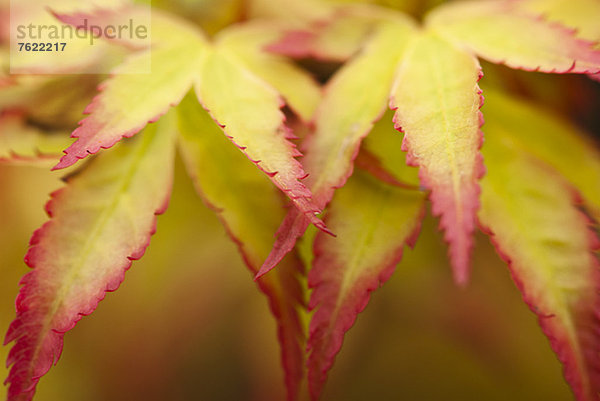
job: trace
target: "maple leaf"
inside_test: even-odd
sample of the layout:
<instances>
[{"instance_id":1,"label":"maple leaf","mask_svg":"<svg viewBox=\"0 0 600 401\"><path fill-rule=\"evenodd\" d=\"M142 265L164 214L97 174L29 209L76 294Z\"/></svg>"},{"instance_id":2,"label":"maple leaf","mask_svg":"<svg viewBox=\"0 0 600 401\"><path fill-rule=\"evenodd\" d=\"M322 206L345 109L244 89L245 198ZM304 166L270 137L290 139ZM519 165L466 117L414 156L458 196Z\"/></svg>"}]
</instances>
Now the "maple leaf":
<instances>
[{"instance_id":1,"label":"maple leaf","mask_svg":"<svg viewBox=\"0 0 600 401\"><path fill-rule=\"evenodd\" d=\"M314 256L308 278L308 285L313 289L308 307L314 311L309 326L307 372L309 388L312 399L318 398L335 357L341 348L344 336L354 323L358 314L367 306L371 292L388 280L401 258L404 245L414 246L424 213L425 194L419 190L417 173L402 161L400 145L401 141L393 127L382 119L375 124L355 163L359 168L335 196L328 208L326 220L338 235L335 239L320 233L307 234L302 238L306 243L313 244ZM392 115L390 110L385 115Z\"/></svg>"},{"instance_id":2,"label":"maple leaf","mask_svg":"<svg viewBox=\"0 0 600 401\"><path fill-rule=\"evenodd\" d=\"M488 119L484 152L489 172L482 181L482 207L479 213L479 220L504 260L508 263L514 280L523 294L524 300L537 315L543 331L549 338L553 349L564 366L565 377L579 401L595 401L600 390L600 320L598 316L600 305L600 267L593 251L600 249L600 241L591 226L591 221L576 206L579 195L556 170L551 169L517 138L526 132L502 123L507 113L500 118Z\"/></svg>"},{"instance_id":3,"label":"maple leaf","mask_svg":"<svg viewBox=\"0 0 600 401\"><path fill-rule=\"evenodd\" d=\"M425 27L420 30L404 17L393 18L391 11L384 11L380 17L375 12L367 18L379 20L380 32L389 26L402 27L404 32L386 43L381 34L371 33L363 50L346 64L331 80L315 118L316 132L308 141L304 164L311 177L308 182L318 206L323 207L329 202L335 188L342 186L352 170L352 161L358 152L361 141L368 133L369 124L379 118L382 110L365 105L378 105L392 97L391 106L396 109L395 123L405 134L404 150L408 151L408 162L420 166L422 184L430 190L434 213L441 217L441 227L445 230L456 281L464 284L468 278L468 266L476 213L479 206L477 181L484 172L478 150L481 139L477 125L483 121L479 116L477 56L517 68L550 72L593 73L600 71L600 52L593 49L590 43L576 38L573 32L559 25L548 23L522 11L509 1L488 1L484 2L458 2L436 8L425 17ZM308 224L292 210L281 225L272 251L258 274L265 274L291 249ZM370 89L365 97L352 97L345 93L352 84ZM435 63L436 51L442 51L451 57L450 62ZM378 63L377 67L360 69L361 64ZM522 45L522 32L527 32L530 39ZM379 44L379 54L368 53ZM346 124L333 129L333 124L340 121ZM421 68L428 68L429 75L421 74ZM390 77L396 77L396 84L390 85ZM427 130L438 129L437 134Z\"/></svg>"},{"instance_id":4,"label":"maple leaf","mask_svg":"<svg viewBox=\"0 0 600 401\"><path fill-rule=\"evenodd\" d=\"M74 326L81 317L92 313L107 291L113 291L118 288L132 262L142 256L155 229L155 215L163 212L166 208L170 194L174 148L172 128L165 120L160 126L152 125L133 143L127 143L95 160L81 173L68 180L68 185L52 194L46 209L51 219L33 234L25 261L34 269L21 280L22 287L16 301L17 314L6 335L5 344L15 341L6 363L12 366L7 382L9 386L8 400L31 400L38 381L58 359L61 353L64 334Z\"/></svg>"},{"instance_id":5,"label":"maple leaf","mask_svg":"<svg viewBox=\"0 0 600 401\"><path fill-rule=\"evenodd\" d=\"M254 62L254 68L247 68L243 63L247 58L237 56L228 47L230 43L236 44L235 40L210 43L203 33L191 24L154 10L152 14L152 48L135 53L116 69L115 74L99 88L101 92L85 111L89 115L71 135L78 139L65 150L65 154L55 169L67 167L103 148L109 148L122 138L133 136L149 122L158 120L170 107L178 104L190 88L194 88L199 100L235 145L267 175L291 200L294 205L314 224L325 231L325 226L316 216L320 211L311 200L311 193L301 181L306 175L296 157L301 155L290 140L294 137L285 125L285 117L280 109L284 104L278 91L252 72L260 62ZM93 14L56 14L59 19L76 27L115 25L117 21L140 14L149 13L148 9L137 7L119 11L98 11ZM151 74L121 74L127 71L138 71L148 64L149 56L152 68ZM284 73L300 76L300 71L287 69ZM287 79L278 79L279 83L285 84Z\"/></svg>"},{"instance_id":6,"label":"maple leaf","mask_svg":"<svg viewBox=\"0 0 600 401\"><path fill-rule=\"evenodd\" d=\"M441 217L440 227L445 231L445 239L450 245L450 259L454 268L455 282L465 284L468 279L469 254L472 247L471 236L475 228L475 213L479 206L479 188L476 181L484 174L483 160L478 152L482 142L482 135L479 130L481 118L478 111L483 102L477 82L481 76L481 69L476 59L431 33L425 33L414 38L398 72L392 92L390 106L396 110L394 121L398 130L405 133L402 149L407 151L407 164L420 167L419 173L421 184L431 190L430 196L433 214Z\"/></svg>"},{"instance_id":7,"label":"maple leaf","mask_svg":"<svg viewBox=\"0 0 600 401\"><path fill-rule=\"evenodd\" d=\"M314 247L315 258L309 276L309 286L313 288L309 308L317 308L311 320L307 348L310 354L307 362L309 386L313 401L318 399L325 380L327 370L332 366L334 357L341 348L344 334L354 323L357 316L366 306L372 292L389 279L401 258L404 244L414 245L424 213L424 194L384 183L361 171L356 171L344 187L337 192L328 210L326 220L329 226L337 232L337 239L318 232Z\"/></svg>"}]
</instances>

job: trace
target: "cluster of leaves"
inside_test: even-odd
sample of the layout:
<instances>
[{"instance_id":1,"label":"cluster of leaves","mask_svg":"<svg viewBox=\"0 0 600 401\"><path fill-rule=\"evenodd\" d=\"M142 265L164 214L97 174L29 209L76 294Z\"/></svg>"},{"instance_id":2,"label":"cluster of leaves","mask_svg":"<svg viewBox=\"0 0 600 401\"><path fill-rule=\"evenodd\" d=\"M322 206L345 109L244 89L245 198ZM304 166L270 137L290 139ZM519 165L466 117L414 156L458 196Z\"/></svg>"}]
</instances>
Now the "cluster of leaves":
<instances>
[{"instance_id":1,"label":"cluster of leaves","mask_svg":"<svg viewBox=\"0 0 600 401\"><path fill-rule=\"evenodd\" d=\"M600 245L596 230L600 212L600 151L587 137L569 124L493 86L478 87L483 74L477 57L517 69L555 73L600 74L599 28L600 4L591 0L453 2L429 11L421 25L407 15L370 5L336 7L306 1L296 15L306 16L292 32L283 17L231 26L210 39L198 26L163 11L152 10L152 46L142 49L136 41L119 40L117 45L134 49L100 86L98 95L88 98L97 78L0 76L0 157L6 162L45 164L66 148L55 170L69 167L92 154L99 153L52 194L46 208L51 219L33 234L25 261L33 270L24 277L17 302L17 313L4 342L14 343L9 356L9 400L31 400L39 380L60 357L64 335L83 316L92 313L107 291L116 291L132 261L141 258L155 230L156 216L167 208L172 182L174 155L177 148L202 199L215 210L270 303L277 324L289 401L298 398L305 374L312 399L318 399L344 336L368 302L370 293L388 280L400 260L404 246L415 244L427 203L440 221L457 285L467 285L473 233L478 226L489 235L564 366L565 376L579 401L597 400L600 392L600 274L596 252ZM113 24L150 12L145 6L124 5L79 11L54 10L54 18L76 27ZM307 58L344 63L323 88L291 58ZM48 132L40 121L73 121L67 112L89 102L71 145L65 145L65 134ZM124 74L149 58L153 69L150 74ZM313 243L313 254L302 259L297 240ZM302 140L303 159L291 128L297 133L310 131ZM307 334L302 322L304 310L313 310Z\"/></svg>"}]
</instances>

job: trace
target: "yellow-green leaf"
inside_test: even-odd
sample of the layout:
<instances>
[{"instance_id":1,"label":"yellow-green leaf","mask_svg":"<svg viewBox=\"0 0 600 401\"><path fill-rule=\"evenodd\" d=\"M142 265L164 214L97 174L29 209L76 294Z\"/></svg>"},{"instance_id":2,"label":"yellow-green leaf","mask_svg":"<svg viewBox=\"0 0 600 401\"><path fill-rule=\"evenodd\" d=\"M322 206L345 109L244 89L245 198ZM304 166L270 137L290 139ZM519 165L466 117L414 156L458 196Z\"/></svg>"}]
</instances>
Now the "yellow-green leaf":
<instances>
[{"instance_id":1,"label":"yellow-green leaf","mask_svg":"<svg viewBox=\"0 0 600 401\"><path fill-rule=\"evenodd\" d=\"M341 348L345 332L354 324L358 314L366 307L371 293L389 279L400 259L405 244L414 245L424 211L425 196L417 191L403 189L384 183L358 169L344 187L337 192L328 209L326 219L328 226L335 230L337 239L318 232L315 242L315 258L309 276L309 286L313 289L309 305L311 309L316 309L311 321L308 344L309 356L307 363L310 392L313 400L317 400L335 356Z\"/></svg>"},{"instance_id":2,"label":"yellow-green leaf","mask_svg":"<svg viewBox=\"0 0 600 401\"><path fill-rule=\"evenodd\" d=\"M477 182L484 170L479 149L481 145L480 116L481 97L478 82L481 72L477 59L430 32L424 32L413 39L400 67L393 91L391 105L397 110L394 119L397 129L404 132L403 150L407 151L407 163L419 167L419 176L422 185L431 191L430 197L433 214L441 217L440 227L444 230L456 282L464 284L468 279L469 259L475 222L476 212L479 206L479 188Z\"/></svg>"},{"instance_id":3,"label":"yellow-green leaf","mask_svg":"<svg viewBox=\"0 0 600 401\"><path fill-rule=\"evenodd\" d=\"M12 367L7 381L10 385L8 392L11 401L32 399L38 381L57 361L61 353L64 334L75 326L82 316L91 314L108 291L113 291L118 288L133 260L141 258L155 230L156 216L166 209L171 190L174 149L173 126L166 121L159 126L150 125L136 141L124 143L112 152L100 156L81 172L68 180L68 185L54 193L46 208L51 219L33 234L25 261L34 269L21 280L22 287L16 302L17 314L6 335L5 344L15 341L7 361Z\"/></svg>"},{"instance_id":4,"label":"yellow-green leaf","mask_svg":"<svg viewBox=\"0 0 600 401\"><path fill-rule=\"evenodd\" d=\"M492 237L492 242L509 265L513 278L531 309L537 314L543 331L549 337L551 345L564 367L564 374L579 401L597 401L600 390L600 321L600 267L593 250L598 248L598 238L591 229L589 219L574 206L576 195L571 187L555 172L547 168L521 149L519 145L502 131L488 127L484 152L488 173L482 181L480 222Z\"/></svg>"},{"instance_id":5,"label":"yellow-green leaf","mask_svg":"<svg viewBox=\"0 0 600 401\"><path fill-rule=\"evenodd\" d=\"M486 1L470 1L449 3L433 10L426 19L427 26L449 40L453 40L458 46L463 46L491 62L505 64L512 68L561 73L595 73L600 71L600 51L593 50L591 43L577 38L571 30L559 25L550 23L519 9L514 2L502 0L490 0Z\"/></svg>"}]
</instances>

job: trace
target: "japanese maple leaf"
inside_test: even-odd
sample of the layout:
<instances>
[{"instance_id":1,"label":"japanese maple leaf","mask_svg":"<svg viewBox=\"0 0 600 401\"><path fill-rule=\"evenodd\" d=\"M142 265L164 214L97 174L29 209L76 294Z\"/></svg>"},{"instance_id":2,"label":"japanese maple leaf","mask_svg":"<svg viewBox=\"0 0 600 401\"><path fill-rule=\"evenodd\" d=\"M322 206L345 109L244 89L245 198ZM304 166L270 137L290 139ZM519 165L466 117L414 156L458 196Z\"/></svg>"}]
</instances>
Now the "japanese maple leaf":
<instances>
[{"instance_id":1,"label":"japanese maple leaf","mask_svg":"<svg viewBox=\"0 0 600 401\"><path fill-rule=\"evenodd\" d=\"M479 207L479 180L485 172L479 150L483 139L479 129L483 119L479 111L483 100L477 83L483 74L476 57L522 69L559 73L596 73L600 68L600 51L594 50L590 42L576 38L571 30L549 23L523 11L510 1L486 1L482 2L461 2L439 7L428 14L422 28L405 16L388 11L372 11L365 16L371 27L364 46L329 82L322 102L314 117L315 133L307 142L304 165L309 174L308 182L317 205L322 209L329 202L335 189L342 186L352 171L352 162L358 151L362 139L368 134L373 122L380 118L387 103L396 111L394 121L397 129L405 133L403 147L407 154L407 163L420 167L421 184L429 190L434 214L441 217L440 226L444 230L456 281L463 284L468 280L468 266L476 213ZM262 267L259 275L265 274L291 249L309 223L293 209L281 225L274 248ZM302 40L300 53L320 52L331 47L311 48L319 40ZM293 36L275 47L288 49L299 42ZM345 11L355 19L359 11Z\"/></svg>"},{"instance_id":2,"label":"japanese maple leaf","mask_svg":"<svg viewBox=\"0 0 600 401\"><path fill-rule=\"evenodd\" d=\"M122 138L133 136L149 122L156 121L171 107L179 103L188 90L193 87L200 101L234 144L268 176L314 224L325 230L324 224L315 216L320 212L311 201L311 193L301 181L306 175L296 157L301 155L290 140L294 137L285 125L285 118L280 109L284 103L280 94L268 80L261 77L266 72L246 65L245 60L228 45L229 38L226 32L211 43L199 29L185 22L153 10L152 15L152 48L134 54L116 69L114 75L99 88L101 92L84 112L89 115L71 135L78 140L65 150L65 154L54 168L59 169L67 167L103 148L109 148ZM131 8L118 11L98 11L93 14L56 15L60 20L76 27L118 25L119 21L149 12L148 8ZM151 74L124 74L124 72L135 72L147 65L149 56L152 68ZM294 69L280 73L295 82L298 75Z\"/></svg>"},{"instance_id":3,"label":"japanese maple leaf","mask_svg":"<svg viewBox=\"0 0 600 401\"><path fill-rule=\"evenodd\" d=\"M30 400L33 396L37 382L58 360L62 349L64 333L71 329L82 316L90 314L107 292L117 289L132 261L142 256L155 229L155 217L166 209L170 193L174 150L174 138L172 126L165 121L160 126L150 125L135 143L127 143L95 160L84 171L68 180L68 185L53 194L45 209L52 218L33 234L25 261L33 269L21 281L22 287L17 299L17 314L6 335L5 344L15 341L6 363L12 366L7 381L10 385L8 392L8 400Z\"/></svg>"},{"instance_id":4,"label":"japanese maple leaf","mask_svg":"<svg viewBox=\"0 0 600 401\"><path fill-rule=\"evenodd\" d=\"M318 205L323 208L331 200L334 190L344 186L352 171L361 143L384 112L387 102L394 111L395 127L405 135L401 146L408 164L418 166L421 185L430 191L433 213L441 217L441 226L450 245L450 256L456 282L464 284L468 277L468 261L480 203L480 181L485 170L479 149L482 143L480 108L483 100L478 82L482 75L477 56L515 68L564 73L594 73L600 70L600 53L587 42L576 38L572 31L525 13L511 2L491 1L450 4L432 11L421 28L404 17L387 11L383 16L372 9L366 20L357 19L358 12L347 11L353 24L367 33L365 44L359 50L343 52L344 57L352 56L328 84L324 99L314 117L315 132L307 141L304 164L310 175L308 181ZM353 223L360 215L358 209L339 211L334 199L331 207L332 219L328 224L340 236L340 242L317 237L315 259L308 281L314 289L309 306L317 309L310 325L308 372L312 398L317 399L345 333L368 301L368 293L386 279L397 260L393 256L410 237L407 233L418 217L398 219L395 230L405 229L404 233L375 241L373 235L386 230L369 231L370 220ZM573 197L552 198L565 189L549 175L542 174L537 185L553 185L547 196L546 210L557 209L564 220L571 219L571 229L589 233L576 237L559 239L572 243L569 252L579 257L578 270L568 273L573 277L584 276L585 280L576 279L582 294L566 304L554 301L563 297L568 285L553 280L551 272L564 267L541 261L527 268L541 270L538 279L520 270L529 253L543 252L550 245L539 238L544 229L532 234L531 249L521 250L511 248L503 255L520 260L513 266L514 274L529 303L538 305L549 316L560 309L556 324L544 324L544 331L553 339L551 343L565 365L565 375L580 400L591 400L600 385L597 376L598 341L592 334L597 326L597 281L595 260L589 257L595 243L585 220L572 208ZM296 32L269 48L292 55L326 57L328 49L333 49L329 33L341 28L333 27L305 33ZM258 276L268 272L304 232L309 223L293 209L281 225L275 245ZM392 174L401 171L400 166L391 174L376 166L373 173L392 186L401 182ZM520 203L527 213L534 214L536 205L525 198ZM350 246L342 240L343 232L357 230ZM498 244L516 234L511 230L500 233ZM377 245L377 250L362 249L360 240ZM548 221L549 230L557 229L563 220ZM502 222L498 214L499 224L513 228L518 219ZM539 292L550 283L557 289L549 293ZM511 203L511 194L505 193L499 202ZM597 200L589 193L589 205L594 208ZM390 151L380 148L375 158ZM487 169L495 167L500 171L505 167L488 164ZM340 53L334 51L331 58L340 59ZM594 154L591 164L597 167L597 158ZM358 202L358 194L347 198ZM319 34L329 38L321 41ZM384 210L381 204L375 209Z\"/></svg>"},{"instance_id":5,"label":"japanese maple leaf","mask_svg":"<svg viewBox=\"0 0 600 401\"><path fill-rule=\"evenodd\" d=\"M588 213L597 215L600 172L600 153L585 135L560 119L551 117L547 111L510 97L497 90L489 89L487 99L486 145L483 151L489 171L482 181L482 207L478 215L479 222L509 267L514 280L522 293L525 301L539 318L542 329L549 339L552 347L563 364L565 377L578 400L597 400L600 392L600 321L598 313L600 306L600 272L596 253L600 246L597 230Z\"/></svg>"},{"instance_id":6,"label":"japanese maple leaf","mask_svg":"<svg viewBox=\"0 0 600 401\"><path fill-rule=\"evenodd\" d=\"M290 141L291 133L284 123L282 93L287 98L291 108L306 119L313 111L321 91L309 76L279 56L261 52L262 43L272 41L276 31L266 25L238 28L224 32L211 44L198 29L173 17L154 11L152 15L153 47L131 55L102 86L100 92L87 109L88 114L74 134L79 139L68 148L58 167L68 167L83 157L143 131L114 150L103 152L80 173L69 179L65 187L54 194L46 207L51 219L33 235L26 262L35 269L25 277L17 302L17 315L6 337L6 343L15 342L10 354L9 400L31 399L38 381L59 358L63 344L63 335L83 316L91 313L107 291L116 291L132 261L141 257L155 228L155 215L164 212L170 193L174 148L178 131L187 165L204 199L216 209L254 274L268 252L282 206L272 183L278 187L317 224L323 228L310 199L310 191L299 181L305 174L295 158L299 153ZM290 257L281 275L259 280L258 285L267 296L278 322L289 400L296 399L304 369L302 349L304 338L298 315L306 303L298 277L304 273L298 258ZM77 26L84 18L91 24L112 23L148 11L142 8L129 8L124 10L100 10L93 14L57 15L61 19ZM186 93L190 93L178 125L169 109L179 103ZM252 185L266 190L256 192L256 202L239 202ZM147 61L151 57L152 73L119 75L123 71L133 72ZM275 218L273 231L252 219ZM212 170L204 168L205 158L213 159Z\"/></svg>"}]
</instances>

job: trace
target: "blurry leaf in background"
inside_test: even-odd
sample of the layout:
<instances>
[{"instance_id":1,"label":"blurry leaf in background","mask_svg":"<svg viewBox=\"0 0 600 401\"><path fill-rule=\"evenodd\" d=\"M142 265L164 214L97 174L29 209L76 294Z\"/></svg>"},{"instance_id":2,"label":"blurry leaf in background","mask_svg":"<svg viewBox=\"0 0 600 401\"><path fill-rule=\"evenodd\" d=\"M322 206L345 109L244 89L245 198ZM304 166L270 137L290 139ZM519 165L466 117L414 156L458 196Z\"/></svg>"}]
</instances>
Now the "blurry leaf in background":
<instances>
[{"instance_id":1,"label":"blurry leaf in background","mask_svg":"<svg viewBox=\"0 0 600 401\"><path fill-rule=\"evenodd\" d=\"M531 13L541 15L544 19L561 23L576 30L576 34L578 37L592 41L596 41L600 40L600 24L598 24L598 17L600 14L600 2L593 0L579 0L575 1L565 0L523 0L517 3L518 7ZM595 46L600 48L600 42Z\"/></svg>"},{"instance_id":2,"label":"blurry leaf in background","mask_svg":"<svg viewBox=\"0 0 600 401\"><path fill-rule=\"evenodd\" d=\"M137 3L146 4L151 4L153 8L162 9L186 18L200 25L207 34L212 35L226 27L245 18L247 0L138 0Z\"/></svg>"},{"instance_id":3,"label":"blurry leaf in background","mask_svg":"<svg viewBox=\"0 0 600 401\"><path fill-rule=\"evenodd\" d=\"M554 114L551 110L520 99L514 95L510 95L497 88L485 87L486 101L484 108L487 122L484 126L484 132L488 129L494 131L495 136L506 136L508 141L514 142L516 146L554 169L574 186L581 194L586 205L596 220L600 221L600 152L591 136L571 122ZM494 147L493 143L488 147Z\"/></svg>"},{"instance_id":4,"label":"blurry leaf in background","mask_svg":"<svg viewBox=\"0 0 600 401\"><path fill-rule=\"evenodd\" d=\"M99 77L91 75L58 75L54 76L34 75L23 75L21 76L11 76L11 80L6 86L0 86L0 110L15 110L25 114L30 123L36 124L46 128L60 128L71 131L83 117L84 108L92 99L96 91L96 87L100 81Z\"/></svg>"},{"instance_id":5,"label":"blurry leaf in background","mask_svg":"<svg viewBox=\"0 0 600 401\"><path fill-rule=\"evenodd\" d=\"M0 116L0 163L26 164L49 168L58 160L64 148L70 143L67 132L44 133L34 127L25 125L22 116L15 114L5 114Z\"/></svg>"}]
</instances>

